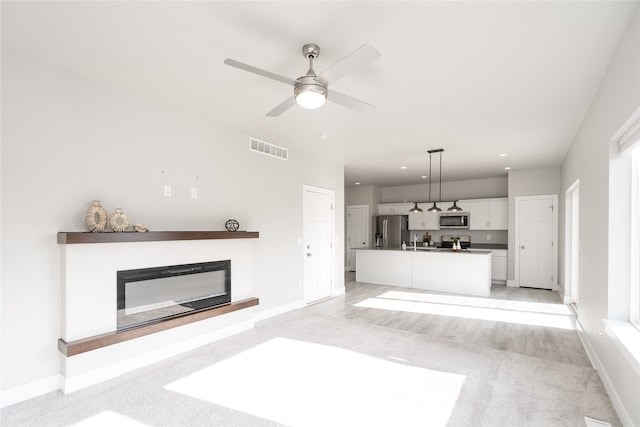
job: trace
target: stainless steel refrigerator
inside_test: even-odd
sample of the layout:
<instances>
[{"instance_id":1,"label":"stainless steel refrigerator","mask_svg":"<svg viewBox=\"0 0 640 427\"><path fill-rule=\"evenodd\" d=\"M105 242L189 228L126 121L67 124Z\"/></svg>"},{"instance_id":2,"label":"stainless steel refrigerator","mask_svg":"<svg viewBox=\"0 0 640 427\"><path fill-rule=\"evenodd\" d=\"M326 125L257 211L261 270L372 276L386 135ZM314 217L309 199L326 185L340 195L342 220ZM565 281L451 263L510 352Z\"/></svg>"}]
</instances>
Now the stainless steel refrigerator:
<instances>
[{"instance_id":1,"label":"stainless steel refrigerator","mask_svg":"<svg viewBox=\"0 0 640 427\"><path fill-rule=\"evenodd\" d=\"M408 215L384 215L376 217L376 247L391 248L400 248L403 241L404 241L409 245Z\"/></svg>"}]
</instances>

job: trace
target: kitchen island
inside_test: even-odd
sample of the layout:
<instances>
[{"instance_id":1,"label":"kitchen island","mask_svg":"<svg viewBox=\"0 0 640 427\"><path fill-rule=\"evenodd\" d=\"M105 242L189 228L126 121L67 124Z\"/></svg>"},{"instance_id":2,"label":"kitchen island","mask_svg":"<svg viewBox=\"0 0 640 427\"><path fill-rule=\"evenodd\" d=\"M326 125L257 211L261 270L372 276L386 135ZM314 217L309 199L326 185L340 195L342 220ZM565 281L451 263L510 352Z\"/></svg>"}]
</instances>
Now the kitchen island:
<instances>
[{"instance_id":1,"label":"kitchen island","mask_svg":"<svg viewBox=\"0 0 640 427\"><path fill-rule=\"evenodd\" d=\"M397 286L480 296L488 296L490 292L491 280L491 251L481 250L470 250L454 251L450 249L444 249L408 248L407 250L395 249L356 249L356 281L376 284Z\"/></svg>"}]
</instances>

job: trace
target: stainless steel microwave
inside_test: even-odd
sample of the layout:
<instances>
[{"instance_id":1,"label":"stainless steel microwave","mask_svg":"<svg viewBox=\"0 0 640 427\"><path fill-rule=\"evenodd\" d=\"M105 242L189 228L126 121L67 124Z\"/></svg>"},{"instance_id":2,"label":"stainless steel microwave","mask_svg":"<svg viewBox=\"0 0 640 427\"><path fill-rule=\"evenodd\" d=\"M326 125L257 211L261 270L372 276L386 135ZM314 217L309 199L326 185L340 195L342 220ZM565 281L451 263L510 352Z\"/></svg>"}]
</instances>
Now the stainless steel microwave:
<instances>
[{"instance_id":1,"label":"stainless steel microwave","mask_svg":"<svg viewBox=\"0 0 640 427\"><path fill-rule=\"evenodd\" d=\"M441 229L451 228L456 229L469 229L469 213L465 212L441 212L439 215L439 224Z\"/></svg>"}]
</instances>

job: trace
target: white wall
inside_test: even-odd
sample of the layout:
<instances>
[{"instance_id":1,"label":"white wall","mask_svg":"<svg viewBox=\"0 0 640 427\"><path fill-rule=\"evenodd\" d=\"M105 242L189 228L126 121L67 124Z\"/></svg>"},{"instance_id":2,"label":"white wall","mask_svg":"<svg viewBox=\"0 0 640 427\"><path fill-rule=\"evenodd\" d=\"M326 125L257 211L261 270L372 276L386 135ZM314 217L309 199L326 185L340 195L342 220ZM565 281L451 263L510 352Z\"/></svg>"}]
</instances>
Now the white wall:
<instances>
[{"instance_id":1,"label":"white wall","mask_svg":"<svg viewBox=\"0 0 640 427\"><path fill-rule=\"evenodd\" d=\"M2 286L1 290L2 318L1 355L2 390L45 379L60 373L60 354L57 349L57 340L61 335L61 262L56 237L57 231L84 231L83 215L93 198L100 200L109 213L118 207L123 208L131 223L146 223L153 230L223 230L226 218L237 218L242 229L261 232L254 248L255 296L260 298L259 312L302 301L302 248L298 244L302 234L302 185L306 184L335 190L336 214L335 288L344 288L343 264L344 206L343 164L318 160L290 147L290 160L285 162L248 151L248 135L218 124L149 103L132 95L2 52ZM164 184L173 186L172 198L163 197ZM189 194L190 187L199 188L199 199L191 200Z\"/></svg>"},{"instance_id":2,"label":"white wall","mask_svg":"<svg viewBox=\"0 0 640 427\"><path fill-rule=\"evenodd\" d=\"M615 143L610 142L611 137L640 104L639 82L640 70L640 18L637 12L624 38L561 166L561 185L560 200L563 202L566 191L576 179L580 179L580 234L581 246L579 268L579 293L580 309L578 315L580 323L584 329L587 349L591 351L601 377L623 421L630 425L640 425L640 412L638 404L640 393L640 376L625 359L618 348L604 332L602 319L610 318L623 320L628 311L623 306L628 305L628 284L615 275L624 268L625 247L629 234L624 232L629 223L629 210L624 204L627 196L620 193L620 175L628 174L630 159L618 158ZM562 202L560 236L564 236L564 204ZM564 253L565 240L561 240L560 254Z\"/></svg>"},{"instance_id":3,"label":"white wall","mask_svg":"<svg viewBox=\"0 0 640 427\"><path fill-rule=\"evenodd\" d=\"M558 194L559 190L560 176L560 168L548 168L546 169L524 170L519 171L515 170L510 171L508 175L509 225L509 230L515 230L515 198L519 196L529 196ZM508 272L507 276L508 280L515 280L515 232L510 232L508 238Z\"/></svg>"},{"instance_id":4,"label":"white wall","mask_svg":"<svg viewBox=\"0 0 640 427\"><path fill-rule=\"evenodd\" d=\"M470 180L442 182L442 196L441 200L446 201L465 199L507 197L507 176L503 177ZM428 184L414 184L416 185L395 186L385 187L381 188L381 203L408 202L416 201L425 203L428 199ZM431 190L431 201L438 200L439 188L439 183L434 183Z\"/></svg>"}]
</instances>

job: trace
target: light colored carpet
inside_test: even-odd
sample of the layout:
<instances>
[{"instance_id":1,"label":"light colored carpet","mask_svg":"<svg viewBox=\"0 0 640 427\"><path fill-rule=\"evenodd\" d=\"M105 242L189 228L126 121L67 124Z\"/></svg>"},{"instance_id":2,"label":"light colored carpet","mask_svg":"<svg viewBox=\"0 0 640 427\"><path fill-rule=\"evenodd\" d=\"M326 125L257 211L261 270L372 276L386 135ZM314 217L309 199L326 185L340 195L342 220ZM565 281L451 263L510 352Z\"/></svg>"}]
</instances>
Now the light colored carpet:
<instances>
[{"instance_id":1,"label":"light colored carpet","mask_svg":"<svg viewBox=\"0 0 640 427\"><path fill-rule=\"evenodd\" d=\"M445 426L465 380L465 376L410 366L395 360L385 360L334 347L283 338L274 338L246 351L167 385L167 389L206 401L288 425L327 426L422 426L427 419L431 426Z\"/></svg>"},{"instance_id":2,"label":"light colored carpet","mask_svg":"<svg viewBox=\"0 0 640 427\"><path fill-rule=\"evenodd\" d=\"M584 416L607 421L616 427L620 424L596 372L585 362L584 350L559 344L577 339L573 330L527 325L358 306L362 302L399 288L357 284L345 295L261 322L254 329L88 389L65 396L54 393L3 409L2 426L29 426L104 425L105 420L118 420L109 425L186 426L232 426L313 425L386 426L422 425L474 426L585 426ZM529 348L545 341L537 336L548 338L556 350ZM505 342L519 340L511 352Z\"/></svg>"}]
</instances>

